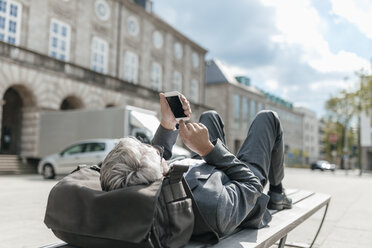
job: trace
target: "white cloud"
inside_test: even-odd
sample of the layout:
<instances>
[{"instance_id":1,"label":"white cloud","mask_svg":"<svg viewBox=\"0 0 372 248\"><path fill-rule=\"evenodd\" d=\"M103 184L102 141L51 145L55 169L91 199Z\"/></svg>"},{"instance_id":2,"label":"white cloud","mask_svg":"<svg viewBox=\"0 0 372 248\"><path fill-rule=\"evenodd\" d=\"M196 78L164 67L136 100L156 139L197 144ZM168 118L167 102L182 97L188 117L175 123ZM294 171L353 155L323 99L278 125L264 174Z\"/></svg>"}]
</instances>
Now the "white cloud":
<instances>
[{"instance_id":1,"label":"white cloud","mask_svg":"<svg viewBox=\"0 0 372 248\"><path fill-rule=\"evenodd\" d=\"M321 72L349 72L357 71L363 68L368 69L369 65L368 61L362 58L351 52L341 51L336 54L332 54L332 53L328 51L323 54L323 56L317 59L309 60L309 63L312 67Z\"/></svg>"},{"instance_id":2,"label":"white cloud","mask_svg":"<svg viewBox=\"0 0 372 248\"><path fill-rule=\"evenodd\" d=\"M346 77L344 79L340 78L339 80L332 79L328 80L321 80L313 82L308 85L309 92L315 96L319 97L328 96L340 92L341 90L354 91L358 89L359 87L359 79L355 74L354 76L350 78Z\"/></svg>"},{"instance_id":3,"label":"white cloud","mask_svg":"<svg viewBox=\"0 0 372 248\"><path fill-rule=\"evenodd\" d=\"M227 63L223 61L218 61L220 60L215 59L215 61L220 63L220 67L222 65L224 67L228 70L229 74L231 74L233 76L245 76L249 75L248 70L245 68L237 66L232 65Z\"/></svg>"},{"instance_id":4,"label":"white cloud","mask_svg":"<svg viewBox=\"0 0 372 248\"><path fill-rule=\"evenodd\" d=\"M279 83L275 80L268 80L265 82L265 86L270 90L277 90L279 85Z\"/></svg>"},{"instance_id":5,"label":"white cloud","mask_svg":"<svg viewBox=\"0 0 372 248\"><path fill-rule=\"evenodd\" d=\"M330 90L335 91L335 89L339 90L340 89L346 89L350 87L350 83L349 81L340 79L341 80L325 80L317 81L312 83L308 86L311 91L314 92L321 92L326 90Z\"/></svg>"},{"instance_id":6,"label":"white cloud","mask_svg":"<svg viewBox=\"0 0 372 248\"><path fill-rule=\"evenodd\" d=\"M280 87L278 92L281 97L287 99L291 101L291 97L289 97L293 95L301 89L299 85L285 85L287 86Z\"/></svg>"},{"instance_id":7,"label":"white cloud","mask_svg":"<svg viewBox=\"0 0 372 248\"><path fill-rule=\"evenodd\" d=\"M323 73L330 72L345 72L345 74L351 73L362 68L369 69L369 62L365 59L353 53L345 51L341 51L335 54L330 51L328 43L323 36L323 32L327 29L327 24L320 16L309 0L296 1L282 0L260 0L266 5L274 7L276 11L276 24L281 34L277 35L271 37L272 41L280 44L299 45L302 50L301 59L303 63L306 63L316 70ZM365 23L366 25L372 23L372 20ZM334 0L334 2L344 2L346 1ZM370 30L372 34L372 29Z\"/></svg>"},{"instance_id":8,"label":"white cloud","mask_svg":"<svg viewBox=\"0 0 372 248\"><path fill-rule=\"evenodd\" d=\"M372 39L372 30L371 26L372 20L372 2L369 0L330 0L332 7L332 12L337 15L341 16L358 27L359 30L363 33L370 39Z\"/></svg>"}]
</instances>

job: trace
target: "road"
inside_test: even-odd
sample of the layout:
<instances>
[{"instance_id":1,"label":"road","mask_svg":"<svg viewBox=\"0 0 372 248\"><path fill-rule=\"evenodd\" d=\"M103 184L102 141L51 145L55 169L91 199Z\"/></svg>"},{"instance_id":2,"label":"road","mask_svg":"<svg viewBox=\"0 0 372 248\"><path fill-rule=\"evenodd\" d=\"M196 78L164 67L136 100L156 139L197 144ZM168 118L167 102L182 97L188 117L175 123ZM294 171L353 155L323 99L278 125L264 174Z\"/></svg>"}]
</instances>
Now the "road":
<instances>
[{"instance_id":1,"label":"road","mask_svg":"<svg viewBox=\"0 0 372 248\"><path fill-rule=\"evenodd\" d=\"M297 169L287 168L284 183L285 188L297 188L326 193L332 195L332 199L324 225L316 242L315 247L335 248L372 247L372 175L357 176L357 172L351 172L347 175L342 170L335 173L328 172L312 171L305 169ZM57 180L43 180L39 175L23 175L19 176L0 176L0 248L36 247L59 242L50 230L44 225L43 220L49 191L57 182ZM304 242L311 243L311 239L315 233L321 218L320 212L289 234L287 242Z\"/></svg>"}]
</instances>

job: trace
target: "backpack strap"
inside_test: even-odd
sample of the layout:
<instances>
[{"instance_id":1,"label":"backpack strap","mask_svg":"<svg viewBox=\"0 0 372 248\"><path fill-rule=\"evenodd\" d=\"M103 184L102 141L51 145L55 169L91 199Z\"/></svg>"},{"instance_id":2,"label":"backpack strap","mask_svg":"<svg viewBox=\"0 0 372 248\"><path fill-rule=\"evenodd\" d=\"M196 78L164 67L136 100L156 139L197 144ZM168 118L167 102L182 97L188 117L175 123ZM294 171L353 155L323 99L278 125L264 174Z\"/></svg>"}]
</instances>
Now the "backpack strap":
<instances>
[{"instance_id":1,"label":"backpack strap","mask_svg":"<svg viewBox=\"0 0 372 248\"><path fill-rule=\"evenodd\" d=\"M181 165L175 165L174 164L168 173L166 180L164 180L162 190L166 203L171 203L169 202L177 201L183 199L187 197L187 195L183 186L182 182L183 174L188 170L189 166Z\"/></svg>"},{"instance_id":2,"label":"backpack strap","mask_svg":"<svg viewBox=\"0 0 372 248\"><path fill-rule=\"evenodd\" d=\"M172 166L169 171L168 176L171 184L182 181L183 175L183 174L188 171L189 167L188 165L180 165L176 164Z\"/></svg>"}]
</instances>

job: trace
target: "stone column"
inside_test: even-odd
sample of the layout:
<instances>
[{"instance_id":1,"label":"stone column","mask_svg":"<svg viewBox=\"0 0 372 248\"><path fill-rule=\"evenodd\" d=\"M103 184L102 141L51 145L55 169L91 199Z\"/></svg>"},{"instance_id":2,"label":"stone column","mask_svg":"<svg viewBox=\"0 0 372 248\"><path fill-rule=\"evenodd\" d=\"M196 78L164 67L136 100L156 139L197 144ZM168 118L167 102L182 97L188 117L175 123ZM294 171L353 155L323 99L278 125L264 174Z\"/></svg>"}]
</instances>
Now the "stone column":
<instances>
[{"instance_id":1,"label":"stone column","mask_svg":"<svg viewBox=\"0 0 372 248\"><path fill-rule=\"evenodd\" d=\"M38 145L39 131L39 127L40 113L38 108L36 107L24 107L22 110L22 129L21 134L22 132L21 141L21 151L20 155L26 157L36 157L38 154Z\"/></svg>"}]
</instances>

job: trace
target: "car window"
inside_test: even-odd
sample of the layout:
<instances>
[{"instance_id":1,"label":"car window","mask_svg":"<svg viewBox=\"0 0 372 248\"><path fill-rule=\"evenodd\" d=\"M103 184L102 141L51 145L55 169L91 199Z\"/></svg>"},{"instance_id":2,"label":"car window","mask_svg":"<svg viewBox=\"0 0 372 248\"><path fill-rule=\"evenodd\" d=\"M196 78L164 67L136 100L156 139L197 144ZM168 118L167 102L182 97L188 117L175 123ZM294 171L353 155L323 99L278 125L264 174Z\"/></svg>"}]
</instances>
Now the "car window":
<instances>
[{"instance_id":1,"label":"car window","mask_svg":"<svg viewBox=\"0 0 372 248\"><path fill-rule=\"evenodd\" d=\"M86 148L85 152L93 152L104 151L106 146L105 143L88 143Z\"/></svg>"},{"instance_id":2,"label":"car window","mask_svg":"<svg viewBox=\"0 0 372 248\"><path fill-rule=\"evenodd\" d=\"M63 152L64 155L68 155L80 153L84 152L84 150L85 144L77 144L79 145L74 145L68 148L64 151Z\"/></svg>"}]
</instances>

